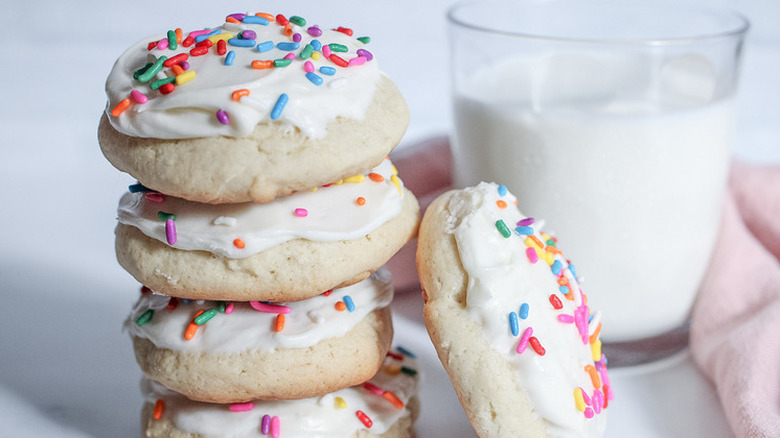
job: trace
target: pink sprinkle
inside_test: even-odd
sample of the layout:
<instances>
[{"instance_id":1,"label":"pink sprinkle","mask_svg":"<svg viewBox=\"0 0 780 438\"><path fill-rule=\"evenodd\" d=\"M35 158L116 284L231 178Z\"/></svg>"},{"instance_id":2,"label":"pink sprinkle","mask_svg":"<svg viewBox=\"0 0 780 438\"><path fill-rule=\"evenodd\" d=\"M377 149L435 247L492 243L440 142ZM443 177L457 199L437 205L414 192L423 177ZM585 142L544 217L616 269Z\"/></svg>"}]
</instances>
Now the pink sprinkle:
<instances>
[{"instance_id":1,"label":"pink sprinkle","mask_svg":"<svg viewBox=\"0 0 780 438\"><path fill-rule=\"evenodd\" d=\"M308 212L306 209L302 208L296 208L294 212L295 216L300 217L306 217L308 216Z\"/></svg>"},{"instance_id":2,"label":"pink sprinkle","mask_svg":"<svg viewBox=\"0 0 780 438\"><path fill-rule=\"evenodd\" d=\"M279 417L275 416L271 419L271 425L270 430L272 438L278 438L280 435L280 421Z\"/></svg>"},{"instance_id":3,"label":"pink sprinkle","mask_svg":"<svg viewBox=\"0 0 780 438\"><path fill-rule=\"evenodd\" d=\"M261 424L261 433L264 435L268 435L270 431L271 417L267 414L262 417Z\"/></svg>"},{"instance_id":4,"label":"pink sprinkle","mask_svg":"<svg viewBox=\"0 0 780 438\"><path fill-rule=\"evenodd\" d=\"M581 305L575 309L574 316L576 326L581 336L583 343L587 345L589 341L588 330L588 325L589 309L586 305Z\"/></svg>"},{"instance_id":5,"label":"pink sprinkle","mask_svg":"<svg viewBox=\"0 0 780 438\"><path fill-rule=\"evenodd\" d=\"M145 196L145 199L151 202L160 203L164 202L165 199L163 194L156 192L146 192L144 196Z\"/></svg>"},{"instance_id":6,"label":"pink sprinkle","mask_svg":"<svg viewBox=\"0 0 780 438\"><path fill-rule=\"evenodd\" d=\"M593 403L593 407L596 414L600 414L604 401L604 397L602 392L598 389L595 389L592 398Z\"/></svg>"},{"instance_id":7,"label":"pink sprinkle","mask_svg":"<svg viewBox=\"0 0 780 438\"><path fill-rule=\"evenodd\" d=\"M374 384L370 382L365 382L363 385L365 389L372 393L376 395L382 395L384 391L381 388Z\"/></svg>"},{"instance_id":8,"label":"pink sprinkle","mask_svg":"<svg viewBox=\"0 0 780 438\"><path fill-rule=\"evenodd\" d=\"M528 247L526 250L526 254L529 260L532 264L534 264L538 262L538 255L534 247Z\"/></svg>"},{"instance_id":9,"label":"pink sprinkle","mask_svg":"<svg viewBox=\"0 0 780 438\"><path fill-rule=\"evenodd\" d=\"M202 29L204 30L199 30L190 32L188 35L190 37L196 38L197 37L206 34L210 33L213 30L209 29Z\"/></svg>"},{"instance_id":10,"label":"pink sprinkle","mask_svg":"<svg viewBox=\"0 0 780 438\"><path fill-rule=\"evenodd\" d=\"M137 90L132 90L130 94L131 99L136 103L140 104L144 104L148 101L148 97L139 91Z\"/></svg>"},{"instance_id":11,"label":"pink sprinkle","mask_svg":"<svg viewBox=\"0 0 780 438\"><path fill-rule=\"evenodd\" d=\"M358 56L349 60L348 63L349 66L354 66L363 65L365 64L367 60L366 58L362 56Z\"/></svg>"},{"instance_id":12,"label":"pink sprinkle","mask_svg":"<svg viewBox=\"0 0 780 438\"><path fill-rule=\"evenodd\" d=\"M169 245L174 245L177 240L177 233L175 223L172 218L167 218L165 226L166 238Z\"/></svg>"},{"instance_id":13,"label":"pink sprinkle","mask_svg":"<svg viewBox=\"0 0 780 438\"><path fill-rule=\"evenodd\" d=\"M559 314L557 317L558 321L569 324L575 322L575 318L571 315L567 314Z\"/></svg>"},{"instance_id":14,"label":"pink sprinkle","mask_svg":"<svg viewBox=\"0 0 780 438\"><path fill-rule=\"evenodd\" d=\"M169 43L167 38L163 38L165 39L162 39L158 42L157 47L158 50L163 50L168 48L168 43Z\"/></svg>"},{"instance_id":15,"label":"pink sprinkle","mask_svg":"<svg viewBox=\"0 0 780 438\"><path fill-rule=\"evenodd\" d=\"M232 404L229 406L229 410L233 412L243 412L251 410L255 407L254 406L253 402L248 402L246 403L238 403Z\"/></svg>"},{"instance_id":16,"label":"pink sprinkle","mask_svg":"<svg viewBox=\"0 0 780 438\"><path fill-rule=\"evenodd\" d=\"M284 59L289 59L294 60L296 56L295 53L290 53L286 55L285 54Z\"/></svg>"},{"instance_id":17,"label":"pink sprinkle","mask_svg":"<svg viewBox=\"0 0 780 438\"><path fill-rule=\"evenodd\" d=\"M521 337L516 350L518 354L522 354L526 349L528 345L530 337L533 333L532 327L528 327L523 333Z\"/></svg>"},{"instance_id":18,"label":"pink sprinkle","mask_svg":"<svg viewBox=\"0 0 780 438\"><path fill-rule=\"evenodd\" d=\"M520 220L521 221L517 222L517 226L528 226L533 224L535 220L533 220L535 219L530 217Z\"/></svg>"},{"instance_id":19,"label":"pink sprinkle","mask_svg":"<svg viewBox=\"0 0 780 438\"><path fill-rule=\"evenodd\" d=\"M233 312L234 308L234 304L235 303L231 302L227 304L225 308L225 315L230 314Z\"/></svg>"},{"instance_id":20,"label":"pink sprinkle","mask_svg":"<svg viewBox=\"0 0 780 438\"><path fill-rule=\"evenodd\" d=\"M260 312L269 313L284 314L288 314L291 310L289 307L285 306L263 303L256 301L249 301L251 307Z\"/></svg>"},{"instance_id":21,"label":"pink sprinkle","mask_svg":"<svg viewBox=\"0 0 780 438\"><path fill-rule=\"evenodd\" d=\"M326 58L329 58L331 54L331 50L329 46L327 45L323 45L321 49L321 51L322 55Z\"/></svg>"},{"instance_id":22,"label":"pink sprinkle","mask_svg":"<svg viewBox=\"0 0 780 438\"><path fill-rule=\"evenodd\" d=\"M584 412L584 416L589 419L592 418L593 418L594 414L593 408L587 407Z\"/></svg>"},{"instance_id":23,"label":"pink sprinkle","mask_svg":"<svg viewBox=\"0 0 780 438\"><path fill-rule=\"evenodd\" d=\"M584 389L580 387L580 389L582 393L583 401L584 401L586 405L590 406L592 405L592 401L590 397Z\"/></svg>"},{"instance_id":24,"label":"pink sprinkle","mask_svg":"<svg viewBox=\"0 0 780 438\"><path fill-rule=\"evenodd\" d=\"M313 63L310 61L306 61L304 64L304 68L305 72L310 73L308 72L313 72L315 71L315 67Z\"/></svg>"}]
</instances>

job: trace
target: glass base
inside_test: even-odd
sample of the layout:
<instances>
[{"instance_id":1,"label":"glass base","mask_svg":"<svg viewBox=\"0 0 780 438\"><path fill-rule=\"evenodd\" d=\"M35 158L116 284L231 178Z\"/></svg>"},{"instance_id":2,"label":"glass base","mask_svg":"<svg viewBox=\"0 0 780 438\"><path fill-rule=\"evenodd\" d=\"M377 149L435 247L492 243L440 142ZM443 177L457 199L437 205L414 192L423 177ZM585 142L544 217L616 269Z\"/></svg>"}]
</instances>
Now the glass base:
<instances>
[{"instance_id":1,"label":"glass base","mask_svg":"<svg viewBox=\"0 0 780 438\"><path fill-rule=\"evenodd\" d=\"M608 360L609 367L624 367L645 364L666 358L682 350L688 346L690 324L688 320L684 325L659 335L643 339L621 342L603 342L602 349Z\"/></svg>"}]
</instances>

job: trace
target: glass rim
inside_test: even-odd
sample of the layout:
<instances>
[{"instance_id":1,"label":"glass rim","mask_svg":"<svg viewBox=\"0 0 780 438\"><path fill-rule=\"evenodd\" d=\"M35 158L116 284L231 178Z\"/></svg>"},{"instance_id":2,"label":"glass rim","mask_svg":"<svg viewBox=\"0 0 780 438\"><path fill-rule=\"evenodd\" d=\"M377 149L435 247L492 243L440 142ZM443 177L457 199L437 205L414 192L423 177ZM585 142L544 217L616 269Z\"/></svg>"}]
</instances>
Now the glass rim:
<instances>
[{"instance_id":1,"label":"glass rim","mask_svg":"<svg viewBox=\"0 0 780 438\"><path fill-rule=\"evenodd\" d=\"M660 3L653 3L652 6L667 6L673 8L677 11L691 11L715 14L732 18L736 24L728 27L721 31L704 32L687 36L665 37L641 37L627 38L555 36L535 33L494 28L487 25L465 20L456 14L464 8L478 4L489 4L505 6L515 4L520 4L525 2L510 3L490 0L462 0L449 7L445 16L449 23L471 30L497 35L557 43L568 43L596 45L659 46L690 44L710 40L744 36L750 28L750 20L743 14L730 8L705 5L676 4L664 2ZM651 5L646 2L635 3L628 5L607 0L598 3L604 5L614 5L628 9Z\"/></svg>"}]
</instances>

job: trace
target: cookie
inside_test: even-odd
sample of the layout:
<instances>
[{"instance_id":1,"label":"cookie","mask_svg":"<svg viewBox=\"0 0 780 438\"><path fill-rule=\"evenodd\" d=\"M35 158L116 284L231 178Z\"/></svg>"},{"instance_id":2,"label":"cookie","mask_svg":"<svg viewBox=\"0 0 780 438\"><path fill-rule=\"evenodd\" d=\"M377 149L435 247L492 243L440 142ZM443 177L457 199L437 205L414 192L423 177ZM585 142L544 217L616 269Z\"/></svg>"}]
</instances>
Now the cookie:
<instances>
[{"instance_id":1,"label":"cookie","mask_svg":"<svg viewBox=\"0 0 780 438\"><path fill-rule=\"evenodd\" d=\"M600 314L587 307L587 297L579 285L573 266L556 246L556 240L542 232L540 222L522 215L516 206L516 199L505 187L490 183L482 183L475 187L444 193L429 206L422 221L418 242L417 264L423 291L425 324L443 365L474 428L481 438L499 437L600 436L604 429L606 408L613 397L606 368L606 359L600 352Z\"/></svg>"},{"instance_id":2,"label":"cookie","mask_svg":"<svg viewBox=\"0 0 780 438\"><path fill-rule=\"evenodd\" d=\"M214 205L195 203L155 193L127 193L120 202L118 226L116 230L116 252L120 264L141 283L162 294L193 299L231 300L296 301L314 296L321 292L362 280L389 260L416 232L419 216L418 202L397 177L388 159L378 167L315 191L302 192L264 204L251 203Z\"/></svg>"},{"instance_id":3,"label":"cookie","mask_svg":"<svg viewBox=\"0 0 780 438\"><path fill-rule=\"evenodd\" d=\"M390 345L393 331L389 306L393 293L388 271L380 270L367 280L299 302L276 304L260 302L223 302L183 300L154 293L143 293L125 324L133 340L137 361L146 375L165 386L194 400L221 403L243 402L254 399L296 399L320 395L365 381L376 373Z\"/></svg>"},{"instance_id":4,"label":"cookie","mask_svg":"<svg viewBox=\"0 0 780 438\"><path fill-rule=\"evenodd\" d=\"M115 166L153 190L197 202L210 203L267 202L277 197L336 181L377 165L396 146L408 127L409 111L396 86L380 71L366 38L355 38L348 29L334 30L305 23L303 19L263 22L264 17L249 14L207 31L184 32L169 39L163 36L134 44L116 62L106 82L108 103L97 133L104 156Z\"/></svg>"},{"instance_id":5,"label":"cookie","mask_svg":"<svg viewBox=\"0 0 780 438\"><path fill-rule=\"evenodd\" d=\"M413 436L412 426L418 412L418 401L417 390L419 378L414 360L397 352L390 352L381 369L368 383L343 389L318 397L295 400L271 401L254 401L242 404L230 405L212 404L192 401L147 379L142 380L142 390L145 400L142 417L143 436L150 438L183 438L206 437L265 436L292 438L308 438L314 436L368 438L409 438Z\"/></svg>"}]
</instances>

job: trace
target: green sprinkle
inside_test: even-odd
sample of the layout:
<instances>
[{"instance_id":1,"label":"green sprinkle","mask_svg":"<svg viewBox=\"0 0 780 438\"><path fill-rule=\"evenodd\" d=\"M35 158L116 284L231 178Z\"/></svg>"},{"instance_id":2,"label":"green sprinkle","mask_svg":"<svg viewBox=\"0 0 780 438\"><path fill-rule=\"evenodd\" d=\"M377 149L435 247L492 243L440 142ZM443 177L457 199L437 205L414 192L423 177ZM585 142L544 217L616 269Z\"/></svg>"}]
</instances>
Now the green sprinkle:
<instances>
[{"instance_id":1,"label":"green sprinkle","mask_svg":"<svg viewBox=\"0 0 780 438\"><path fill-rule=\"evenodd\" d=\"M176 50L178 47L177 39L175 31L171 30L170 29L167 33L168 45L168 49L172 50Z\"/></svg>"},{"instance_id":2,"label":"green sprinkle","mask_svg":"<svg viewBox=\"0 0 780 438\"><path fill-rule=\"evenodd\" d=\"M139 75L138 80L143 83L147 82L152 79L155 75L161 71L163 67L163 63L167 60L167 56L161 56L147 69L143 73Z\"/></svg>"},{"instance_id":3,"label":"green sprinkle","mask_svg":"<svg viewBox=\"0 0 780 438\"><path fill-rule=\"evenodd\" d=\"M314 50L312 45L308 43L300 53L299 56L300 59L307 59L310 57Z\"/></svg>"},{"instance_id":4,"label":"green sprinkle","mask_svg":"<svg viewBox=\"0 0 780 438\"><path fill-rule=\"evenodd\" d=\"M556 245L555 241L552 238L545 241L546 245L555 247Z\"/></svg>"},{"instance_id":5,"label":"green sprinkle","mask_svg":"<svg viewBox=\"0 0 780 438\"><path fill-rule=\"evenodd\" d=\"M348 48L344 45L340 44L333 43L329 44L331 51L336 52L347 52Z\"/></svg>"},{"instance_id":6,"label":"green sprinkle","mask_svg":"<svg viewBox=\"0 0 780 438\"><path fill-rule=\"evenodd\" d=\"M404 366L401 367L401 372L407 375L411 376L415 376L418 374L417 370Z\"/></svg>"},{"instance_id":7,"label":"green sprinkle","mask_svg":"<svg viewBox=\"0 0 780 438\"><path fill-rule=\"evenodd\" d=\"M177 80L176 79L175 77L167 77L169 78L165 78L157 80L151 83L150 87L152 90L156 90L160 88L163 85L169 83L173 83Z\"/></svg>"},{"instance_id":8,"label":"green sprinkle","mask_svg":"<svg viewBox=\"0 0 780 438\"><path fill-rule=\"evenodd\" d=\"M152 63L148 63L143 67L134 72L133 77L136 80L138 80L141 75L150 68L153 64Z\"/></svg>"},{"instance_id":9,"label":"green sprinkle","mask_svg":"<svg viewBox=\"0 0 780 438\"><path fill-rule=\"evenodd\" d=\"M495 225L500 234L505 238L509 238L511 236L511 232L505 223L502 219L498 219L500 220L496 221Z\"/></svg>"},{"instance_id":10,"label":"green sprinkle","mask_svg":"<svg viewBox=\"0 0 780 438\"><path fill-rule=\"evenodd\" d=\"M289 66L292 62L292 59L283 58L281 59L277 59L273 61L274 65L274 67L280 68L281 67L285 67Z\"/></svg>"},{"instance_id":11,"label":"green sprinkle","mask_svg":"<svg viewBox=\"0 0 780 438\"><path fill-rule=\"evenodd\" d=\"M227 305L224 301L218 301L217 304L217 311L220 313L225 313L225 312Z\"/></svg>"},{"instance_id":12,"label":"green sprinkle","mask_svg":"<svg viewBox=\"0 0 780 438\"><path fill-rule=\"evenodd\" d=\"M357 40L365 44L367 44L371 41L370 37L366 36L362 36L364 37L358 37Z\"/></svg>"},{"instance_id":13,"label":"green sprinkle","mask_svg":"<svg viewBox=\"0 0 780 438\"><path fill-rule=\"evenodd\" d=\"M158 218L162 221L167 221L167 219L171 219L175 221L177 217L176 216L175 214L165 212L161 211L158 211Z\"/></svg>"},{"instance_id":14,"label":"green sprinkle","mask_svg":"<svg viewBox=\"0 0 780 438\"><path fill-rule=\"evenodd\" d=\"M201 325L207 322L215 316L216 316L218 312L217 309L212 308L204 312L200 315L194 318L193 321L196 325Z\"/></svg>"},{"instance_id":15,"label":"green sprinkle","mask_svg":"<svg viewBox=\"0 0 780 438\"><path fill-rule=\"evenodd\" d=\"M290 22L298 26L305 26L307 21L303 18L299 16L292 16L288 18Z\"/></svg>"},{"instance_id":16,"label":"green sprinkle","mask_svg":"<svg viewBox=\"0 0 780 438\"><path fill-rule=\"evenodd\" d=\"M148 309L141 315L135 321L138 326L142 326L147 323L151 320L154 314L154 310L152 309Z\"/></svg>"}]
</instances>

